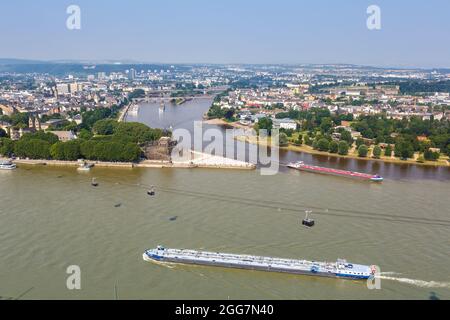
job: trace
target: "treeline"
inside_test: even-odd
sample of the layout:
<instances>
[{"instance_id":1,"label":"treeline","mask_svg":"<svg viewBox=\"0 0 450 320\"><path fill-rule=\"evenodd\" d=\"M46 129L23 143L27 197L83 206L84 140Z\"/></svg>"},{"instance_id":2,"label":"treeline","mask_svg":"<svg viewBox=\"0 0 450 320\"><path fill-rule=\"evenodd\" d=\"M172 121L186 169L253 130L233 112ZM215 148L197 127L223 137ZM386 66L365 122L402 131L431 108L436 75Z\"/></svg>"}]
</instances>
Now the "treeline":
<instances>
[{"instance_id":1,"label":"treeline","mask_svg":"<svg viewBox=\"0 0 450 320\"><path fill-rule=\"evenodd\" d=\"M403 159L412 158L417 151L421 154L418 160L438 160L441 153L450 156L450 122L446 120L424 120L420 117L405 118L401 120L387 118L385 114L362 116L355 120L352 114L332 114L327 108L312 108L304 111L292 110L276 114L276 118L289 118L297 120L301 124L297 130L281 130L291 142L297 145L306 144L318 150L346 155L354 145L359 156L366 157L371 147L374 158L380 157L384 151L384 156L391 157L393 153L395 156ZM266 129L270 131L272 127L272 121L268 118L263 118L255 125L255 129ZM351 121L351 130L361 132L361 138L354 139L348 129L341 126L343 121ZM383 149L378 145L383 144ZM433 149L438 148L440 152Z\"/></svg>"},{"instance_id":2,"label":"treeline","mask_svg":"<svg viewBox=\"0 0 450 320\"><path fill-rule=\"evenodd\" d=\"M37 159L74 160L81 159L120 162L129 162L138 161L142 156L142 151L139 145L159 139L163 133L161 129L152 129L141 123L119 123L112 119L103 119L96 122L94 125L96 136L91 133L70 141L64 142L60 142L55 134L41 131L25 134L17 141L13 141L8 138L0 138L0 154L8 157L15 156L23 158ZM112 130L108 130L111 126Z\"/></svg>"}]
</instances>

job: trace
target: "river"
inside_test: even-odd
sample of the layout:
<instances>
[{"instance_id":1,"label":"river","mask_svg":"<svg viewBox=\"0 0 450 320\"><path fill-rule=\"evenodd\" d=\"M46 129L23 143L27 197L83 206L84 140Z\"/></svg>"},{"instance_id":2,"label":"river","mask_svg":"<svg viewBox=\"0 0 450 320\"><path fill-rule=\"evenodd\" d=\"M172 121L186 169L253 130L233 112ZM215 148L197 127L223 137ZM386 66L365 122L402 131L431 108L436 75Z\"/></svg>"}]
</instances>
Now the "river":
<instances>
[{"instance_id":1,"label":"river","mask_svg":"<svg viewBox=\"0 0 450 320\"><path fill-rule=\"evenodd\" d=\"M302 159L325 165L371 171L375 167L386 179L382 185L283 169L273 177L260 175L259 170L247 171L200 169L129 169L95 168L89 173L78 173L75 169L38 166L20 166L16 171L0 171L0 296L30 299L210 299L450 299L449 249L450 213L448 201L450 195L449 170L330 158L286 152L281 155L280 162L292 159ZM355 263L379 265L382 273L381 290L368 290L364 282L242 270L195 266L159 266L142 261L143 250L160 244L164 246L326 261L344 258ZM167 105L165 112L160 115L157 105L142 105L137 116L129 116L127 121L139 121L157 127L188 127L207 110L210 100L194 100L178 106ZM68 290L66 268L72 265L80 266L81 273L81 290ZM305 209L311 209L317 225L310 230L299 226ZM156 197L150 197L145 193L149 185L157 186ZM94 175L99 183L97 189L89 185Z\"/></svg>"}]
</instances>

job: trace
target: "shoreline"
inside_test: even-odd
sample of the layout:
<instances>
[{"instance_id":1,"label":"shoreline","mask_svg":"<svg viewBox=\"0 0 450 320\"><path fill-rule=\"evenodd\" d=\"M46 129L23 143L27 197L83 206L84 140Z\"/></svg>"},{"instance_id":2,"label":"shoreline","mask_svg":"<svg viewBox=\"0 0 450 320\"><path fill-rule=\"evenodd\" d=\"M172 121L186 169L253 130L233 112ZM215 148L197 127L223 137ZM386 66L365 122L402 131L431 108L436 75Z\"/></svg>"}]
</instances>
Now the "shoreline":
<instances>
[{"instance_id":1,"label":"shoreline","mask_svg":"<svg viewBox=\"0 0 450 320\"><path fill-rule=\"evenodd\" d=\"M443 160L434 162L432 161L427 161L423 163L420 163L415 160L407 159L409 160L403 160L396 158L390 158L382 157L378 159L370 157L361 157L352 154L348 155L342 155L326 152L315 150L311 147L302 145L302 146L293 145L290 142L288 146L279 146L278 148L291 151L332 157L341 158L370 161L374 161L387 163L400 164L408 164L421 166L434 167L450 167L449 161ZM256 141L256 136L249 137L247 136L237 136L233 137L238 141L250 143L255 144L262 146L270 146L270 139L267 140L267 143L262 141Z\"/></svg>"},{"instance_id":2,"label":"shoreline","mask_svg":"<svg viewBox=\"0 0 450 320\"><path fill-rule=\"evenodd\" d=\"M125 168L129 169L136 168L186 168L190 169L195 168L212 169L253 170L257 167L253 164L231 159L214 156L192 151L193 159L184 161L145 160L138 162L115 162L93 161L86 160L82 162L76 161L49 160L37 159L16 159L11 161L17 165L36 166L71 167L78 168L82 163L91 164L95 167L104 168Z\"/></svg>"},{"instance_id":3,"label":"shoreline","mask_svg":"<svg viewBox=\"0 0 450 320\"><path fill-rule=\"evenodd\" d=\"M222 119L215 118L213 119L206 119L202 120L202 123L205 124L215 125L222 126L227 126L232 128L241 129L251 129L251 127L243 125L237 122L228 122Z\"/></svg>"}]
</instances>

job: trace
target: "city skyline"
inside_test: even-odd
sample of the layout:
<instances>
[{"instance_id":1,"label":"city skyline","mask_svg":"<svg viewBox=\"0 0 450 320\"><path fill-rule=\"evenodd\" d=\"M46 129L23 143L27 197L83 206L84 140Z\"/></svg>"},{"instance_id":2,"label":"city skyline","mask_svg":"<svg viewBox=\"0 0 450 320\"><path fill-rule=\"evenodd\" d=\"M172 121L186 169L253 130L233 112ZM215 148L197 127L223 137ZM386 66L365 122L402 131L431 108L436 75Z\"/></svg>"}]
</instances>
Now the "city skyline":
<instances>
[{"instance_id":1,"label":"city skyline","mask_svg":"<svg viewBox=\"0 0 450 320\"><path fill-rule=\"evenodd\" d=\"M121 3L76 1L76 3L65 1L55 4L18 2L0 4L0 34L4 44L0 50L0 57L39 60L60 60L119 61L128 60L147 63L200 64L348 64L379 67L422 68L449 68L450 45L444 41L450 27L450 22L445 20L445 13L450 7L448 3L434 1L434 6L416 1L390 3L386 1L355 1L337 4L330 1L285 1L275 3L267 1L248 1L243 4L231 0L211 3L203 1L151 3L139 2L134 7L126 6ZM81 10L81 30L66 29L67 6L77 4ZM366 25L368 5L377 4L381 10L381 30L369 30Z\"/></svg>"}]
</instances>

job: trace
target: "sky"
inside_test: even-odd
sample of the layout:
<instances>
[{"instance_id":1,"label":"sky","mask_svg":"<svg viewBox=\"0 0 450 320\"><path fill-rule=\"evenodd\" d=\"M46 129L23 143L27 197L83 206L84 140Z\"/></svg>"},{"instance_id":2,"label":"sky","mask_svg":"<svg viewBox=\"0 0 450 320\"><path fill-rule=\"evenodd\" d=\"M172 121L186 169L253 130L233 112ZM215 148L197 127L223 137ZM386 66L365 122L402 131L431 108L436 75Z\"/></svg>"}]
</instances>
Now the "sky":
<instances>
[{"instance_id":1,"label":"sky","mask_svg":"<svg viewBox=\"0 0 450 320\"><path fill-rule=\"evenodd\" d=\"M389 67L450 67L450 0L216 0L57 0L15 0L0 2L0 58L14 58L44 60L129 60L152 63L248 63L261 64L284 63L288 64L307 63L345 63ZM73 4L81 8L81 30L70 30L66 27L67 7ZM369 5L379 5L381 12L381 30L368 30L366 23L369 16L366 11Z\"/></svg>"}]
</instances>

